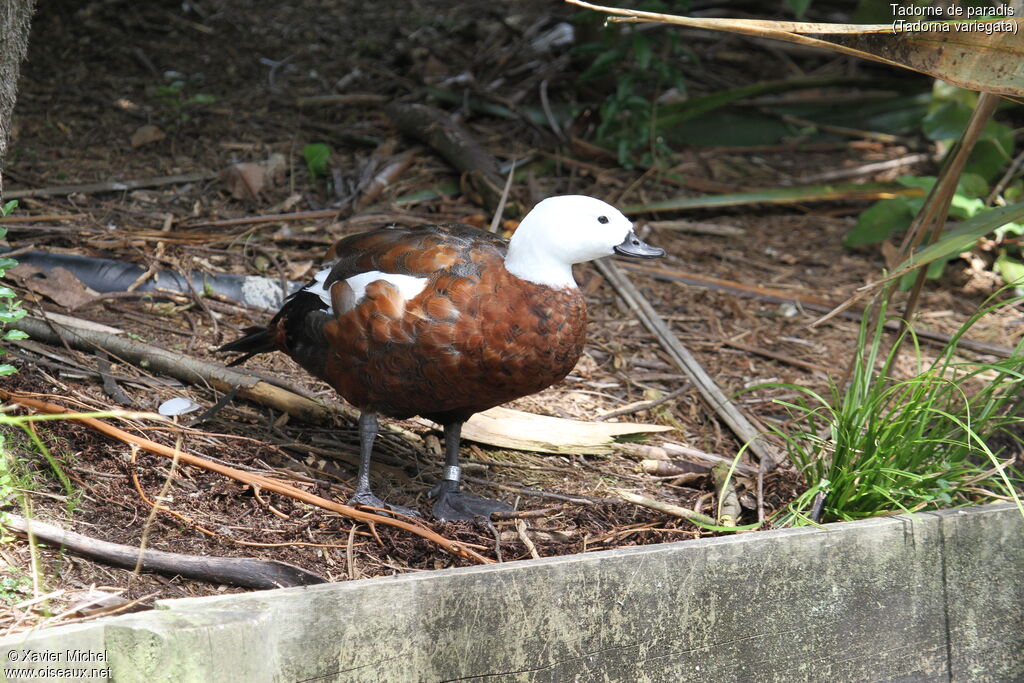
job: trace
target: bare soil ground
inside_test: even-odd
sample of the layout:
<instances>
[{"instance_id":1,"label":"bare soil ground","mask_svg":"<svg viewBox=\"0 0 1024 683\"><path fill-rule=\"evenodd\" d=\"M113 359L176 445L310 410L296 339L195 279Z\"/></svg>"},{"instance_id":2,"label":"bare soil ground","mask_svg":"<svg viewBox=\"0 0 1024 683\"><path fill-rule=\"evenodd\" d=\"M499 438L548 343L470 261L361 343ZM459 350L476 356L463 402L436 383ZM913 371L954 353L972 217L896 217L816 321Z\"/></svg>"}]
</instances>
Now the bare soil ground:
<instances>
[{"instance_id":1,"label":"bare soil ground","mask_svg":"<svg viewBox=\"0 0 1024 683\"><path fill-rule=\"evenodd\" d=\"M120 191L69 193L24 199L16 216L38 218L10 225L9 246L125 260L157 267L307 279L336 237L398 221L489 221L482 207L460 193L409 200L410 196L460 179L442 159L427 149L377 200L359 212L341 208L335 217L210 226L210 221L327 208L362 191L361 181L415 143L398 135L379 104L390 99L430 102L465 115L464 121L499 161L534 159L537 169L512 191L523 206L551 194L584 192L620 205L699 193L560 141L544 126L482 114L430 100L425 84L512 108L538 107L542 86L558 104L587 98L574 84L583 66L567 52L535 53L529 43L574 12L556 3L437 3L277 2L137 3L108 0L88 3L43 3L35 20L29 60L24 66L6 180L7 191L203 172L205 180ZM34 471L29 497L34 516L99 539L163 550L201 555L245 556L288 561L333 581L434 569L465 563L410 533L363 524L190 467L178 467L162 511L146 524L170 463L70 422L50 422L36 428L75 484L69 497L20 433L6 437ZM607 456L559 456L496 449L465 443L469 489L545 515L496 525L502 561L531 557L524 535L541 556L691 539L711 532L615 498L618 488L708 512L714 503L710 476L680 480L641 473L628 446ZM840 303L884 266L879 249L847 250L840 243L864 203L833 203L709 210L668 216L741 229L727 236L654 228L646 238L669 252L661 268ZM764 382L793 382L825 392L850 358L858 323L840 317L811 330L819 312L717 289L630 275L727 395ZM352 494L358 440L353 424L309 425L236 399L207 421L185 431L131 425L151 439L222 461L276 477L336 501ZM594 268L577 269L591 314L588 348L574 374L555 387L512 404L521 410L586 419L684 386L685 378ZM202 595L240 589L113 568L43 548L38 555L42 591L57 591L48 602L9 609L31 596L31 550L24 540L10 538L0 546L9 607L0 606L0 632L78 618L73 593L97 585L148 607L155 599ZM197 358L223 362L212 350L269 315L221 301L88 296L73 309L26 290L25 306L96 321ZM163 400L183 395L206 407L221 398L216 391L151 377L141 368L109 359L129 404L120 406L96 378L97 355L54 347L13 347L20 373L4 381L4 389L40 394L73 408L154 410ZM677 150L676 172L739 189L778 187L823 172L902 157L924 143L887 144L850 140L825 151L803 151L797 144L752 150L694 147ZM791 67L810 73L878 72L845 59L778 53L738 39L723 38L692 45L706 60L687 67L695 92L784 76ZM668 424L676 429L647 443L676 443L731 458L740 445L691 387L673 401L620 419ZM440 460L429 437L422 448L387 435L375 484L383 498L428 512L426 475L436 476ZM990 286L968 262L957 262L945 280L927 286L920 326L949 333L977 308ZM215 174L236 162L263 162L277 152L287 161L281 180L242 200ZM763 511L769 518L801 491L798 475L784 467L764 477ZM278 354L248 363L334 401L333 392ZM496 537L479 526L428 522L437 531L495 558ZM765 423L785 417L771 401L786 392L748 392L736 400L743 409ZM331 180L310 177L300 151L312 141L331 145ZM1020 319L985 319L974 337L1008 345L1021 335ZM755 481L739 477L743 522L756 520ZM927 161L858 179L876 180L935 170ZM594 111L579 116L569 133L585 138L592 132ZM131 140L144 125L156 126L164 137L133 147ZM361 95L344 102L298 105L298 99L336 94ZM439 436L419 424L407 423L421 437Z\"/></svg>"}]
</instances>

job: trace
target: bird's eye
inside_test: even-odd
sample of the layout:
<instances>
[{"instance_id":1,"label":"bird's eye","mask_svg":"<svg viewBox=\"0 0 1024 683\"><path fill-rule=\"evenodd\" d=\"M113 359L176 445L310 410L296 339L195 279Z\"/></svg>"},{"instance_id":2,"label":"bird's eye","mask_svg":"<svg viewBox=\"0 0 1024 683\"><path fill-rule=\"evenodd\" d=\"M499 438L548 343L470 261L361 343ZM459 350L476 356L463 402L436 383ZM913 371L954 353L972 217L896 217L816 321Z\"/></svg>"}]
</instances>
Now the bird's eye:
<instances>
[{"instance_id":1,"label":"bird's eye","mask_svg":"<svg viewBox=\"0 0 1024 683\"><path fill-rule=\"evenodd\" d=\"M610 221L609 220L607 216L602 215L597 218L598 222L602 224L606 224Z\"/></svg>"}]
</instances>

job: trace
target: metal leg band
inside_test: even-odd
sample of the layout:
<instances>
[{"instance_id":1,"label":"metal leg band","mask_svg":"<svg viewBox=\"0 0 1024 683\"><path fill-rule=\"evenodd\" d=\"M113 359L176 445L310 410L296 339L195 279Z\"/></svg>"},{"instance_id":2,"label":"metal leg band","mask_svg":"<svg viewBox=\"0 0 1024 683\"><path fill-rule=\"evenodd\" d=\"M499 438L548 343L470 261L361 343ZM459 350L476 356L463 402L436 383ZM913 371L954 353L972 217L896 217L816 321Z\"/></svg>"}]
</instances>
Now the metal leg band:
<instances>
[{"instance_id":1,"label":"metal leg band","mask_svg":"<svg viewBox=\"0 0 1024 683\"><path fill-rule=\"evenodd\" d=\"M446 466L443 471L442 478L449 481L458 482L460 481L461 473L461 466Z\"/></svg>"}]
</instances>

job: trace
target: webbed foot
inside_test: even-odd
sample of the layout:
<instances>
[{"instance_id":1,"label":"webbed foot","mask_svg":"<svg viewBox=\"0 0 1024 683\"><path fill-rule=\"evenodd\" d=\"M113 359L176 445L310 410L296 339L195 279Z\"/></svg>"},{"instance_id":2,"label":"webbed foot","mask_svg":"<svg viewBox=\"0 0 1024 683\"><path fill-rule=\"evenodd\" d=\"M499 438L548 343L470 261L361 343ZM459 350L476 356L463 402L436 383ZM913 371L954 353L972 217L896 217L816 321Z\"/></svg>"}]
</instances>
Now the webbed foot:
<instances>
[{"instance_id":1,"label":"webbed foot","mask_svg":"<svg viewBox=\"0 0 1024 683\"><path fill-rule=\"evenodd\" d=\"M349 506L361 505L371 507L390 510L398 514L418 518L422 518L421 514L415 510L402 506L385 502L368 490L363 491L357 491L348 501Z\"/></svg>"},{"instance_id":2,"label":"webbed foot","mask_svg":"<svg viewBox=\"0 0 1024 683\"><path fill-rule=\"evenodd\" d=\"M440 521L483 521L489 524L492 513L513 511L513 507L501 501L480 498L462 493L459 482L444 479L428 493L428 497L436 499L432 508L433 516Z\"/></svg>"}]
</instances>

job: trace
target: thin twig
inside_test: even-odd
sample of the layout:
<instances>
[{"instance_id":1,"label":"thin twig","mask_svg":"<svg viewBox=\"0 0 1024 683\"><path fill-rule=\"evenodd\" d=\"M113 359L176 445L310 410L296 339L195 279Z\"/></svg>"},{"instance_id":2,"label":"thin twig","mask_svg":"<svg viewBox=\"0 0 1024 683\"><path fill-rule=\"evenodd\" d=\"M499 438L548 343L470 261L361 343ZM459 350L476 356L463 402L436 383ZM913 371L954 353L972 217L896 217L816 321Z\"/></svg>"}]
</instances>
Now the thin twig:
<instances>
[{"instance_id":1,"label":"thin twig","mask_svg":"<svg viewBox=\"0 0 1024 683\"><path fill-rule=\"evenodd\" d=\"M656 399L634 403L614 410L602 413L593 418L596 421L602 421L613 418L636 413L654 408L678 397L690 389L689 383L685 382L683 386L676 389Z\"/></svg>"},{"instance_id":2,"label":"thin twig","mask_svg":"<svg viewBox=\"0 0 1024 683\"><path fill-rule=\"evenodd\" d=\"M525 521L521 519L517 519L515 525L518 535L521 540L533 559L540 559L540 556L534 544L528 535Z\"/></svg>"},{"instance_id":3,"label":"thin twig","mask_svg":"<svg viewBox=\"0 0 1024 683\"><path fill-rule=\"evenodd\" d=\"M183 440L183 433L177 435L169 470L158 495L156 501L161 502L166 500L180 460L181 448ZM142 569L150 530L157 514L158 509L155 504L151 509L143 526L134 572L137 576ZM138 446L133 445L133 455L138 450Z\"/></svg>"},{"instance_id":4,"label":"thin twig","mask_svg":"<svg viewBox=\"0 0 1024 683\"><path fill-rule=\"evenodd\" d=\"M736 491L731 467L725 463L718 463L712 469L712 474L715 484L715 488L718 499L717 518L719 525L729 527L736 526L741 510L738 497Z\"/></svg>"},{"instance_id":5,"label":"thin twig","mask_svg":"<svg viewBox=\"0 0 1024 683\"><path fill-rule=\"evenodd\" d=\"M34 215L14 215L0 218L0 225L45 222L60 222L73 220L87 218L89 214L36 214ZM10 193L5 194L6 199Z\"/></svg>"},{"instance_id":6,"label":"thin twig","mask_svg":"<svg viewBox=\"0 0 1024 683\"><path fill-rule=\"evenodd\" d=\"M694 458L714 464L721 462L732 463L734 459L704 452L697 449L668 442L662 444L662 448L667 452ZM735 470L740 473L749 476L755 473L756 469L743 463L736 463Z\"/></svg>"},{"instance_id":7,"label":"thin twig","mask_svg":"<svg viewBox=\"0 0 1024 683\"><path fill-rule=\"evenodd\" d=\"M800 176L796 181L801 184L821 183L841 179L860 177L931 160L931 155L923 153L917 153L890 160L865 164L855 167L839 169L835 169L828 171Z\"/></svg>"},{"instance_id":8,"label":"thin twig","mask_svg":"<svg viewBox=\"0 0 1024 683\"><path fill-rule=\"evenodd\" d=\"M356 525L353 525L350 530L346 547L346 558L348 579L353 580L359 578L358 570L355 564L354 549L354 539L356 531Z\"/></svg>"},{"instance_id":9,"label":"thin twig","mask_svg":"<svg viewBox=\"0 0 1024 683\"><path fill-rule=\"evenodd\" d=\"M897 262L902 262L908 259L921 242L928 230L928 244L934 244L941 234L960 178L970 155L1001 98L990 93L982 92L979 97L966 128L951 155L949 163L943 165L929 198L910 231L901 246ZM923 266L918 271L916 279L904 308L900 323L904 327L909 324L917 306L929 267ZM897 334L895 354L905 335ZM894 287L889 286L887 296L891 297Z\"/></svg>"},{"instance_id":10,"label":"thin twig","mask_svg":"<svg viewBox=\"0 0 1024 683\"><path fill-rule=\"evenodd\" d=\"M1012 181L1014 176L1024 165L1024 151L1021 151L1007 169L1005 173L995 185L986 200L986 205L991 206L1009 185Z\"/></svg>"},{"instance_id":11,"label":"thin twig","mask_svg":"<svg viewBox=\"0 0 1024 683\"><path fill-rule=\"evenodd\" d=\"M496 233L500 225L513 179L517 160L513 159L511 165L498 205L496 209L489 228L490 232Z\"/></svg>"},{"instance_id":12,"label":"thin twig","mask_svg":"<svg viewBox=\"0 0 1024 683\"><path fill-rule=\"evenodd\" d=\"M708 516L687 508L649 498L620 489L617 494L625 501L664 513L669 515L686 519L698 523L710 526L717 526L716 520Z\"/></svg>"}]
</instances>

